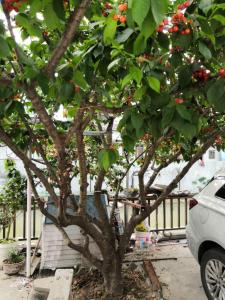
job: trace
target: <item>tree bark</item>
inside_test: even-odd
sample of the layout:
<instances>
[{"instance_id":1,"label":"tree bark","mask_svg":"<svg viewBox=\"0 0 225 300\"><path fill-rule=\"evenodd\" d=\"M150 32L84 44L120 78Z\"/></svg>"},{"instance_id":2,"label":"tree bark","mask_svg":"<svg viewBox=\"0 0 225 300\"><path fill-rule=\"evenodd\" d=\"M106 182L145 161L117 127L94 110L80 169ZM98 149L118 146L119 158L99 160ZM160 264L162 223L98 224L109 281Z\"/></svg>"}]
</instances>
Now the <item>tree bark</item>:
<instances>
[{"instance_id":1,"label":"tree bark","mask_svg":"<svg viewBox=\"0 0 225 300\"><path fill-rule=\"evenodd\" d=\"M104 284L106 292L107 299L111 299L110 298L114 299L114 297L123 295L122 273L122 260L116 253L112 254L108 253L108 257L104 259L103 264L102 274L104 279Z\"/></svg>"}]
</instances>

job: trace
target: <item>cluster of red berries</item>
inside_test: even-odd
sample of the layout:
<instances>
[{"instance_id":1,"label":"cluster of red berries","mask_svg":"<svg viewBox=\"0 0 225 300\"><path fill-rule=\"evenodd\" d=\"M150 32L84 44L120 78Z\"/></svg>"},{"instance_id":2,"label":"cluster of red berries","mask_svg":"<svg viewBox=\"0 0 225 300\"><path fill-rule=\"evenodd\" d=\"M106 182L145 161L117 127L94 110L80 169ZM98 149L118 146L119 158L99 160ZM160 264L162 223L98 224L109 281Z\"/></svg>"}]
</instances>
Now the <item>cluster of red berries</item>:
<instances>
[{"instance_id":1,"label":"cluster of red berries","mask_svg":"<svg viewBox=\"0 0 225 300\"><path fill-rule=\"evenodd\" d=\"M223 68L222 67L219 71L219 76L223 78L225 78L225 69Z\"/></svg>"},{"instance_id":2,"label":"cluster of red berries","mask_svg":"<svg viewBox=\"0 0 225 300\"><path fill-rule=\"evenodd\" d=\"M188 25L192 23L192 20L188 20L184 15L182 12L178 11L177 13L172 16L171 22L168 19L163 20L159 25L158 29L157 27L157 32L163 32L163 30L167 30L170 33L179 33L183 35L187 35L191 33L191 30L189 26ZM172 23L172 27L168 26L171 23Z\"/></svg>"},{"instance_id":3,"label":"cluster of red berries","mask_svg":"<svg viewBox=\"0 0 225 300\"><path fill-rule=\"evenodd\" d=\"M189 7L190 5L190 1L187 1L182 4L180 4L177 6L178 10L183 10Z\"/></svg>"},{"instance_id":4,"label":"cluster of red berries","mask_svg":"<svg viewBox=\"0 0 225 300\"><path fill-rule=\"evenodd\" d=\"M210 73L210 71L205 69L206 68L202 68L198 70L193 73L193 78L195 78L197 80L203 81L207 81L209 77Z\"/></svg>"},{"instance_id":5,"label":"cluster of red berries","mask_svg":"<svg viewBox=\"0 0 225 300\"><path fill-rule=\"evenodd\" d=\"M175 100L176 104L180 104L184 103L184 99L182 98L175 98Z\"/></svg>"},{"instance_id":6,"label":"cluster of red berries","mask_svg":"<svg viewBox=\"0 0 225 300\"><path fill-rule=\"evenodd\" d=\"M120 13L121 14L115 14L113 17L114 20L119 21L121 22L119 23L124 23L122 24L126 23L126 21L127 19L125 14L122 14L126 12L128 8L128 4L126 3L121 3L120 5L119 3L118 9Z\"/></svg>"},{"instance_id":7,"label":"cluster of red berries","mask_svg":"<svg viewBox=\"0 0 225 300\"><path fill-rule=\"evenodd\" d=\"M113 8L111 4L108 2L107 1L104 5L104 8L102 10L102 14L105 18L106 17L109 15L109 11Z\"/></svg>"},{"instance_id":8,"label":"cluster of red berries","mask_svg":"<svg viewBox=\"0 0 225 300\"><path fill-rule=\"evenodd\" d=\"M122 3L118 5L118 9L119 13L113 15L113 20L118 21L123 24L126 23L127 18L126 17L125 12L126 12L128 8L128 4L126 3ZM105 17L107 17L112 9L113 9L113 6L108 2L107 1L104 5L104 8L102 10L102 15Z\"/></svg>"},{"instance_id":9,"label":"cluster of red berries","mask_svg":"<svg viewBox=\"0 0 225 300\"><path fill-rule=\"evenodd\" d=\"M21 3L22 5L22 1L20 0L5 0L4 3L4 9L9 12L13 11L13 10L17 12L19 11L19 7Z\"/></svg>"},{"instance_id":10,"label":"cluster of red berries","mask_svg":"<svg viewBox=\"0 0 225 300\"><path fill-rule=\"evenodd\" d=\"M188 20L184 15L182 12L178 11L177 13L172 16L172 22L173 26L170 28L169 28L168 32L173 33L179 33L183 35L187 35L190 34L191 31L189 27L187 25L192 23L192 20Z\"/></svg>"},{"instance_id":11,"label":"cluster of red berries","mask_svg":"<svg viewBox=\"0 0 225 300\"><path fill-rule=\"evenodd\" d=\"M164 29L166 29L165 26L169 25L169 20L166 19L164 20L160 23L158 29L157 27L157 32L163 32Z\"/></svg>"},{"instance_id":12,"label":"cluster of red berries","mask_svg":"<svg viewBox=\"0 0 225 300\"><path fill-rule=\"evenodd\" d=\"M215 143L218 145L222 145L223 144L223 140L221 136L217 136L215 140Z\"/></svg>"}]
</instances>

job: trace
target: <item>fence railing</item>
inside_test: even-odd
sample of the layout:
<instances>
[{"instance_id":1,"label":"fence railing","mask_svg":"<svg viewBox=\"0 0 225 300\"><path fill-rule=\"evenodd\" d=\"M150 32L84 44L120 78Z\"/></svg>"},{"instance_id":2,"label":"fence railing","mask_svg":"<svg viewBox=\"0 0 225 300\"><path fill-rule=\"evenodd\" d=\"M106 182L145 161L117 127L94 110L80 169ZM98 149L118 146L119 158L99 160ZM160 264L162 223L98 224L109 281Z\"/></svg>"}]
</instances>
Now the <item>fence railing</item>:
<instances>
[{"instance_id":1,"label":"fence railing","mask_svg":"<svg viewBox=\"0 0 225 300\"><path fill-rule=\"evenodd\" d=\"M9 238L15 238L21 240L25 240L26 238L26 214L27 216L26 208L24 208L24 209L17 212L16 217L13 221L11 225L10 230ZM37 206L37 204L33 202L32 204L31 219L31 233L32 239L38 239L40 234L41 229L41 225L43 218L41 213ZM0 239L4 239L7 237L8 227L3 226L1 231L0 232Z\"/></svg>"},{"instance_id":2,"label":"fence railing","mask_svg":"<svg viewBox=\"0 0 225 300\"><path fill-rule=\"evenodd\" d=\"M148 224L153 232L165 231L184 230L187 224L188 220L188 203L192 195L181 194L179 195L172 195L168 196L152 214L148 218ZM26 209L25 209L18 212L16 217L12 224L9 237L12 238L16 238L20 240L26 240ZM41 225L43 220L43 216L35 203L33 203L32 206L31 223L31 227L32 239L38 239L41 231ZM120 209L121 217L126 225L134 209L129 204L123 203ZM7 232L7 228L3 227L0 233L0 239L6 238ZM154 197L147 197L148 204L152 204L157 199ZM138 200L133 199L128 199L134 203Z\"/></svg>"},{"instance_id":3,"label":"fence railing","mask_svg":"<svg viewBox=\"0 0 225 300\"><path fill-rule=\"evenodd\" d=\"M152 230L157 232L162 231L167 231L184 230L188 222L188 207L189 199L194 195L184 194L179 194L177 195L171 195L166 198L159 206L148 218L148 224ZM123 203L123 215L122 217L125 224L126 224L134 208L132 208L129 204ZM156 197L152 196L147 198L148 204L152 204L156 201ZM135 203L136 200L129 199L131 202Z\"/></svg>"}]
</instances>

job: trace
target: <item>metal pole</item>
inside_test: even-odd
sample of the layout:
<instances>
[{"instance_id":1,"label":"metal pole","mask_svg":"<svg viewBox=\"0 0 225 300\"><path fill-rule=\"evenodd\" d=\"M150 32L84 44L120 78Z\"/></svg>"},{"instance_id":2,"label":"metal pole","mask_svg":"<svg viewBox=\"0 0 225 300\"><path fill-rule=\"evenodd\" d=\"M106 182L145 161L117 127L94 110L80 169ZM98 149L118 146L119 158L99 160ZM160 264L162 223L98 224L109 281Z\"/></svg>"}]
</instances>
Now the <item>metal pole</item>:
<instances>
[{"instance_id":1,"label":"metal pole","mask_svg":"<svg viewBox=\"0 0 225 300\"><path fill-rule=\"evenodd\" d=\"M27 205L26 224L26 241L27 245L26 250L26 277L30 277L31 275L31 197L32 193L31 184L28 177L27 178ZM31 153L29 151L29 157L31 157Z\"/></svg>"}]
</instances>

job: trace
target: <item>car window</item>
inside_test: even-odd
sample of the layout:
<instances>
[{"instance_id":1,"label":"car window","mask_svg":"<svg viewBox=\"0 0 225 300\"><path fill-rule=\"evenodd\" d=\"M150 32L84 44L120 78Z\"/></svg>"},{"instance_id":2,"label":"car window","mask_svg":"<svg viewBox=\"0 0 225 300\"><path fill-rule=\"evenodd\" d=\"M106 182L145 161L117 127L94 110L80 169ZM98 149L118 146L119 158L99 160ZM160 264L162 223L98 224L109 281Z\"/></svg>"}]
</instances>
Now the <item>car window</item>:
<instances>
[{"instance_id":1,"label":"car window","mask_svg":"<svg viewBox=\"0 0 225 300\"><path fill-rule=\"evenodd\" d=\"M224 185L216 192L215 196L219 197L223 199L225 199L225 185Z\"/></svg>"}]
</instances>

